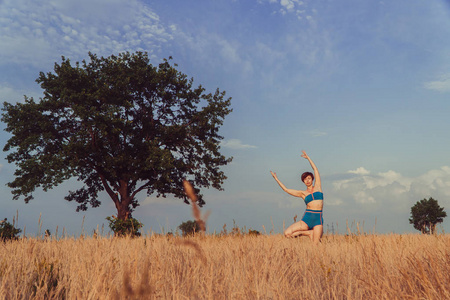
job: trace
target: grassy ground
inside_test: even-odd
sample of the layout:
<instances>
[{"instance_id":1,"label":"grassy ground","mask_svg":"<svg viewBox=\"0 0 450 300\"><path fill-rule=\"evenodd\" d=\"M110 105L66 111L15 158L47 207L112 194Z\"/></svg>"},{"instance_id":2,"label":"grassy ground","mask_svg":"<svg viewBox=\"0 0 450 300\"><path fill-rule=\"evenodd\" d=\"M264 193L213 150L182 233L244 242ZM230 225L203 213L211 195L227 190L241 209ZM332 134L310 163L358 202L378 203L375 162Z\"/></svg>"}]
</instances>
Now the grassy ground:
<instances>
[{"instance_id":1,"label":"grassy ground","mask_svg":"<svg viewBox=\"0 0 450 300\"><path fill-rule=\"evenodd\" d=\"M326 235L321 245L315 247L307 238L287 239L279 235L263 235L259 236L243 235L182 237L152 236L133 239L125 238L67 238L58 240L24 239L14 242L0 243L0 298L5 299L171 299L450 299L450 235L430 236L411 234L407 235L362 235L358 236Z\"/></svg>"}]
</instances>

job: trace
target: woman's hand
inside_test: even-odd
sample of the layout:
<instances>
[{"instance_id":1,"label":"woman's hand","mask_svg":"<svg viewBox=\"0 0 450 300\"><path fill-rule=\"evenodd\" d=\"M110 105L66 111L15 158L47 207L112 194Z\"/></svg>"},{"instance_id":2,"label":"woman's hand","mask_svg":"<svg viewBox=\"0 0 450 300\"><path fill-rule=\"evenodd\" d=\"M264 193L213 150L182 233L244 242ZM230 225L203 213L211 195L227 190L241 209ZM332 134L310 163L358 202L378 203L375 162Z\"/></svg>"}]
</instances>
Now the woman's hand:
<instances>
[{"instance_id":1,"label":"woman's hand","mask_svg":"<svg viewBox=\"0 0 450 300\"><path fill-rule=\"evenodd\" d=\"M275 173L271 171L270 172L274 179L277 179L277 177L276 173Z\"/></svg>"},{"instance_id":2,"label":"woman's hand","mask_svg":"<svg viewBox=\"0 0 450 300\"><path fill-rule=\"evenodd\" d=\"M302 150L302 154L301 157L302 157L309 160L309 157L304 150Z\"/></svg>"}]
</instances>

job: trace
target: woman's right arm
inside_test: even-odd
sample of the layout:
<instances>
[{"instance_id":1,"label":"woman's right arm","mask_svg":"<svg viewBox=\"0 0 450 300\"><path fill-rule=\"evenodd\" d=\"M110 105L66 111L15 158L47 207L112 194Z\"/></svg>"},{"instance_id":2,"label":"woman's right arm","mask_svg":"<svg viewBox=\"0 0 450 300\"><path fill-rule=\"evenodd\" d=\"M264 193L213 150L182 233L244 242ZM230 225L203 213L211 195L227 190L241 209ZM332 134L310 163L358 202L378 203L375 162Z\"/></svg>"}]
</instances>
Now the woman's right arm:
<instances>
[{"instance_id":1,"label":"woman's right arm","mask_svg":"<svg viewBox=\"0 0 450 300\"><path fill-rule=\"evenodd\" d=\"M289 194L293 196L300 197L302 197L302 191L294 190L295 189L290 189L286 188L284 184L278 179L276 173L275 173L271 171L270 172L279 185L283 190L284 191Z\"/></svg>"},{"instance_id":2,"label":"woman's right arm","mask_svg":"<svg viewBox=\"0 0 450 300\"><path fill-rule=\"evenodd\" d=\"M301 157L306 158L309 162L314 172L315 182L315 187L320 191L322 191L321 184L321 180L319 172L316 166L309 156L307 155L305 151L302 151L302 153Z\"/></svg>"}]
</instances>

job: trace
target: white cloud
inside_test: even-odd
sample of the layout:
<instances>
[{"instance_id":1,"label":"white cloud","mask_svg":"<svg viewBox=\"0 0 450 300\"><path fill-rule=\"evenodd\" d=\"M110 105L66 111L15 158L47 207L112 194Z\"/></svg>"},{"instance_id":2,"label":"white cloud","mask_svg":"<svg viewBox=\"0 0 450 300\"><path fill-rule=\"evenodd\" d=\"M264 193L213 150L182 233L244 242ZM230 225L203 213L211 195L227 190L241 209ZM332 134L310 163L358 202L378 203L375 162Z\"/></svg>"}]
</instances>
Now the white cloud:
<instances>
[{"instance_id":1,"label":"white cloud","mask_svg":"<svg viewBox=\"0 0 450 300\"><path fill-rule=\"evenodd\" d=\"M366 191L358 191L354 196L355 201L359 203L375 203L375 201L374 197L369 195Z\"/></svg>"},{"instance_id":2,"label":"white cloud","mask_svg":"<svg viewBox=\"0 0 450 300\"><path fill-rule=\"evenodd\" d=\"M450 167L445 166L440 169L436 170L431 170L420 176L414 179L412 188L415 193L419 194L430 195L435 193L439 193L445 196L450 197Z\"/></svg>"},{"instance_id":3,"label":"white cloud","mask_svg":"<svg viewBox=\"0 0 450 300\"><path fill-rule=\"evenodd\" d=\"M387 205L390 210L400 209L404 209L413 202L426 198L432 197L438 200L442 204L450 204L450 167L444 166L439 169L431 170L422 175L415 177L408 177L392 170L371 175L369 171L362 167L347 172L358 175L350 179L338 180L332 182L332 189L327 193L331 199L346 199L348 200L338 203L351 205L358 204L365 205L370 204ZM352 199L350 203L348 199Z\"/></svg>"},{"instance_id":4,"label":"white cloud","mask_svg":"<svg viewBox=\"0 0 450 300\"><path fill-rule=\"evenodd\" d=\"M363 167L359 167L355 170L349 170L348 173L360 175L366 175L370 174L370 171L367 170Z\"/></svg>"},{"instance_id":5,"label":"white cloud","mask_svg":"<svg viewBox=\"0 0 450 300\"><path fill-rule=\"evenodd\" d=\"M383 173L378 173L377 176L364 176L364 181L367 187L367 188L372 189L378 187L384 187L391 184L395 182L397 182L403 186L409 188L411 184L411 179L409 178L403 177L401 174L391 170L388 171Z\"/></svg>"},{"instance_id":6,"label":"white cloud","mask_svg":"<svg viewBox=\"0 0 450 300\"><path fill-rule=\"evenodd\" d=\"M287 11L291 11L293 10L295 6L294 1L290 0L281 0L280 3Z\"/></svg>"},{"instance_id":7,"label":"white cloud","mask_svg":"<svg viewBox=\"0 0 450 300\"><path fill-rule=\"evenodd\" d=\"M229 139L231 140L226 140L221 142L221 146L227 148L240 150L241 149L250 149L257 148L257 147L252 145L244 144L238 139Z\"/></svg>"},{"instance_id":8,"label":"white cloud","mask_svg":"<svg viewBox=\"0 0 450 300\"><path fill-rule=\"evenodd\" d=\"M444 74L446 75L442 75L438 80L434 81L426 82L424 85L425 88L428 89L437 91L442 92L450 92L450 74Z\"/></svg>"},{"instance_id":9,"label":"white cloud","mask_svg":"<svg viewBox=\"0 0 450 300\"><path fill-rule=\"evenodd\" d=\"M269 3L274 4L278 4L282 7L277 11L282 15L285 15L289 13L295 14L299 20L303 19L305 17L303 17L306 13L306 9L305 9L307 5L304 1L298 0L268 0ZM308 14L305 18L308 20L312 20L312 16ZM259 3L263 3L263 1L258 1Z\"/></svg>"}]
</instances>

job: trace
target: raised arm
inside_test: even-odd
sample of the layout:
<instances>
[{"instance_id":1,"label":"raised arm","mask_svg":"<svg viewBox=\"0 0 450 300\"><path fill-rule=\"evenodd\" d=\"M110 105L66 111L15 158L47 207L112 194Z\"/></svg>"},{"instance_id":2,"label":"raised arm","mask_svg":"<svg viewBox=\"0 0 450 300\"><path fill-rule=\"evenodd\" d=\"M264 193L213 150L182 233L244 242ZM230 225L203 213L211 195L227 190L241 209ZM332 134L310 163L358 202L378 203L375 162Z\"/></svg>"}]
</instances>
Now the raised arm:
<instances>
[{"instance_id":1,"label":"raised arm","mask_svg":"<svg viewBox=\"0 0 450 300\"><path fill-rule=\"evenodd\" d=\"M270 171L273 177L279 185L283 190L284 191L293 196L300 197L302 198L303 193L302 192L302 191L291 189L286 188L284 184L278 179L276 173Z\"/></svg>"},{"instance_id":2,"label":"raised arm","mask_svg":"<svg viewBox=\"0 0 450 300\"><path fill-rule=\"evenodd\" d=\"M316 166L309 156L307 155L305 151L302 151L302 153L301 157L302 157L308 160L313 170L315 179L315 186L318 190L322 191L321 184L321 182L320 175Z\"/></svg>"}]
</instances>

